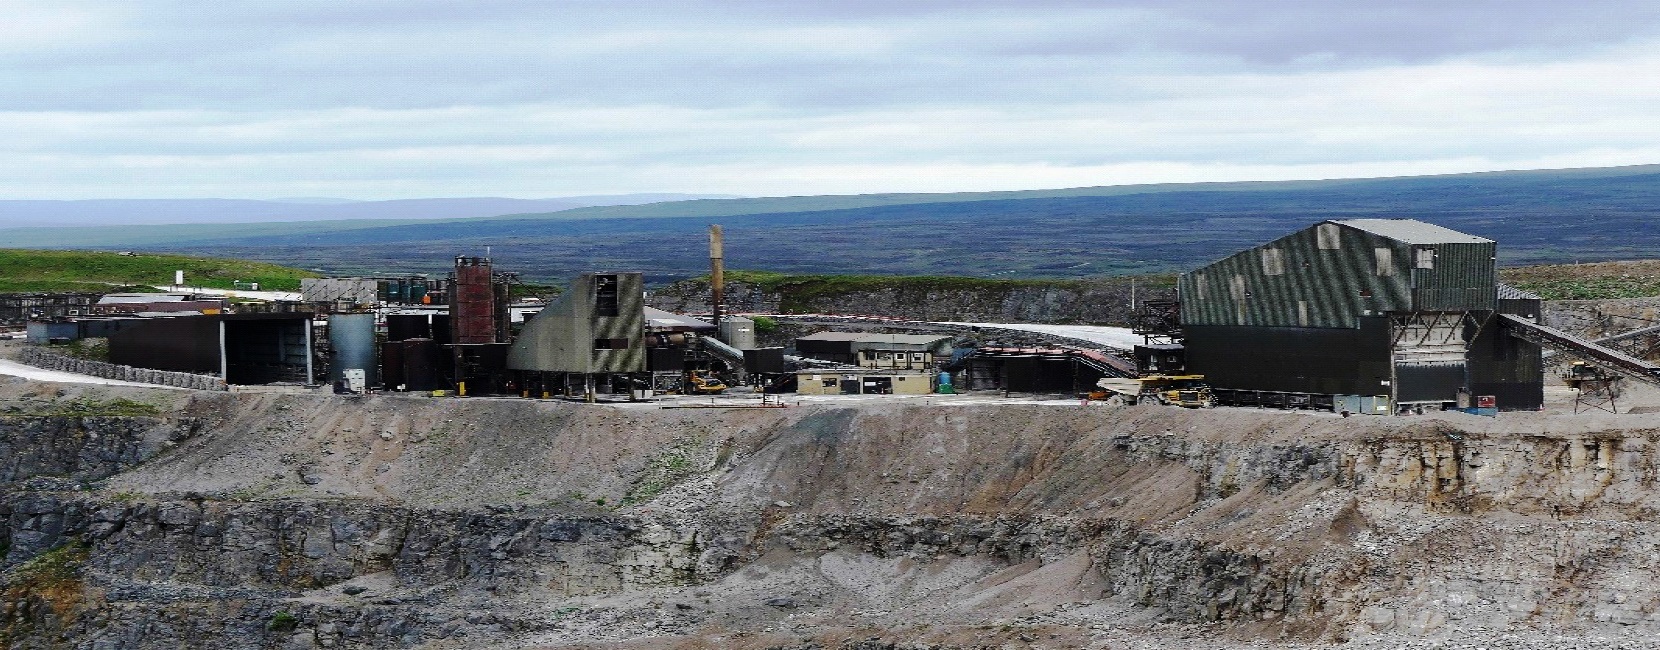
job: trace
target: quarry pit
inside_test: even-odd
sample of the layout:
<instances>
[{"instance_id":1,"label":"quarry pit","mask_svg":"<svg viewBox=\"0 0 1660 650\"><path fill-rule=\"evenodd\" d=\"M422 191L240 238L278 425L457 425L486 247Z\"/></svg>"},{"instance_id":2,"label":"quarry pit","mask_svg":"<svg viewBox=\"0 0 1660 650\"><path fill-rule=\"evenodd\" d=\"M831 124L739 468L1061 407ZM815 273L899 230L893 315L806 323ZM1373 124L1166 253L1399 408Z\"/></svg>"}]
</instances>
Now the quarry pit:
<instances>
[{"instance_id":1,"label":"quarry pit","mask_svg":"<svg viewBox=\"0 0 1660 650\"><path fill-rule=\"evenodd\" d=\"M561 402L208 392L4 381L0 386L7 588L0 635L10 647L829 648L1078 648L1413 647L1480 640L1489 647L1646 647L1660 628L1660 531L1655 522L1659 414L1506 413L1495 419L1457 413L1391 418L1237 409L868 401L754 409L642 409Z\"/></svg>"}]
</instances>

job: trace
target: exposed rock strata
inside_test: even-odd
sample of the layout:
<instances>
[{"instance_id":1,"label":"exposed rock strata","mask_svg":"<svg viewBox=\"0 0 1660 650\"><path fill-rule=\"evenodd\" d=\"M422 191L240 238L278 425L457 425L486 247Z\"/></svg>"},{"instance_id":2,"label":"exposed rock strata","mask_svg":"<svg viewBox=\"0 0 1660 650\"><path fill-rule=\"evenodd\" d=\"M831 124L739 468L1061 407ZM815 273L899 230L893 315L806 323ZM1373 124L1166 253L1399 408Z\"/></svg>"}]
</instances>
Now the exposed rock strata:
<instances>
[{"instance_id":1,"label":"exposed rock strata","mask_svg":"<svg viewBox=\"0 0 1660 650\"><path fill-rule=\"evenodd\" d=\"M182 419L0 418L0 442L41 461L13 465L0 509L10 586L0 628L15 647L392 647L524 643L561 646L599 639L744 645L911 643L971 647L948 639L990 622L1001 643L1088 645L1094 636L1156 623L1215 624L1227 635L1324 641L1563 632L1642 638L1660 631L1660 528L1653 523L1659 477L1653 416L1351 419L1230 409L879 406L699 413L511 402L218 395L188 407Z\"/></svg>"}]
</instances>

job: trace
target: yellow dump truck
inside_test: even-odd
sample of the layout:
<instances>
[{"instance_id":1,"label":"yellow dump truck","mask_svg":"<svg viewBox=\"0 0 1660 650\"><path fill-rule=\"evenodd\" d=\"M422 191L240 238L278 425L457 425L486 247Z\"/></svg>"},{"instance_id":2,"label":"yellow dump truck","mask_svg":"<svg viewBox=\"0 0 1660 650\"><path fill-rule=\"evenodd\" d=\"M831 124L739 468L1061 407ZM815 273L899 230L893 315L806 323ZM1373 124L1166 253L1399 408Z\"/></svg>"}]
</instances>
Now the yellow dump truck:
<instances>
[{"instance_id":1,"label":"yellow dump truck","mask_svg":"<svg viewBox=\"0 0 1660 650\"><path fill-rule=\"evenodd\" d=\"M1136 404L1143 400L1152 400L1161 404L1181 406L1187 408L1210 408L1216 406L1216 400L1209 386L1205 384L1203 375L1149 375L1135 379L1125 379L1107 378L1097 381L1097 388L1086 397L1092 400L1117 398L1128 404Z\"/></svg>"}]
</instances>

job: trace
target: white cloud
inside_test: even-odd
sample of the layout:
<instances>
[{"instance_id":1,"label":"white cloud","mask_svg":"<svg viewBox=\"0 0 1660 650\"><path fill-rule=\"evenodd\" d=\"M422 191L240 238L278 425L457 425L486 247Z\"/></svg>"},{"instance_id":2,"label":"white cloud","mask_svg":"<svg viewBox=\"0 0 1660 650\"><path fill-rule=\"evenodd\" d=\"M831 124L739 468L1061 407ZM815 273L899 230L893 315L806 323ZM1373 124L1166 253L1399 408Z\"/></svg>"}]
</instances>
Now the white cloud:
<instances>
[{"instance_id":1,"label":"white cloud","mask_svg":"<svg viewBox=\"0 0 1660 650\"><path fill-rule=\"evenodd\" d=\"M1521 29L1469 36L1459 31L1475 10L1360 12L1311 2L1298 14L1181 3L1023 5L867 3L856 11L782 4L619 7L610 3L484 3L466 12L445 3L338 4L295 1L193 16L187 4L126 13L86 3L57 14L34 5L22 13L35 47L1 60L0 195L9 198L332 195L363 198L451 195L543 196L642 191L755 194L1006 189L1154 182L1342 177L1660 162L1660 85L1650 80L1660 58L1652 11L1634 11L1620 24L1512 2L1509 14L1492 16L1494 31L1559 22L1558 43ZM1400 43L1402 33L1423 37L1420 51ZM1354 33L1320 31L1320 19Z\"/></svg>"}]
</instances>

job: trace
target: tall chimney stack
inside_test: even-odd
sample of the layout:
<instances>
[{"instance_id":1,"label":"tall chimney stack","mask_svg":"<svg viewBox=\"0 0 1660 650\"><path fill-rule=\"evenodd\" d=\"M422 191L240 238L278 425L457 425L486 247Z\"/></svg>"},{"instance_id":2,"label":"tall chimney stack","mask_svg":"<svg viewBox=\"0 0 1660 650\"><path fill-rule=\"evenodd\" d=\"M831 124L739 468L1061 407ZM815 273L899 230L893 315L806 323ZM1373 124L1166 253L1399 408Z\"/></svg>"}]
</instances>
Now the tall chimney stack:
<instances>
[{"instance_id":1,"label":"tall chimney stack","mask_svg":"<svg viewBox=\"0 0 1660 650\"><path fill-rule=\"evenodd\" d=\"M711 286L711 306L713 323L718 329L722 317L724 305L723 235L721 225L711 225L709 232L710 258L711 272L710 278Z\"/></svg>"}]
</instances>

